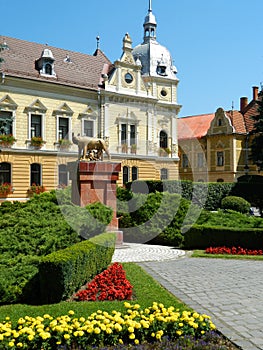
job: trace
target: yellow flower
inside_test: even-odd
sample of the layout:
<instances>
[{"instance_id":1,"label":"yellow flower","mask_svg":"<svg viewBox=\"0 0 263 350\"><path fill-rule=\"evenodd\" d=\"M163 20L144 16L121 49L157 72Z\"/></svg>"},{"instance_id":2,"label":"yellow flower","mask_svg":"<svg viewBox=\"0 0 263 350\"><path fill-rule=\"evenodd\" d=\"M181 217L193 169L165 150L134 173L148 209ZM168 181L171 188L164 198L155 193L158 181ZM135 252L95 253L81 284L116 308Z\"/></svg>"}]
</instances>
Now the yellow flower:
<instances>
[{"instance_id":1,"label":"yellow flower","mask_svg":"<svg viewBox=\"0 0 263 350\"><path fill-rule=\"evenodd\" d=\"M23 347L23 343L19 342L19 344L18 342L16 346L19 348L22 348Z\"/></svg>"},{"instance_id":2,"label":"yellow flower","mask_svg":"<svg viewBox=\"0 0 263 350\"><path fill-rule=\"evenodd\" d=\"M64 334L64 339L66 340L70 339L70 335L68 334Z\"/></svg>"},{"instance_id":3,"label":"yellow flower","mask_svg":"<svg viewBox=\"0 0 263 350\"><path fill-rule=\"evenodd\" d=\"M133 333L132 332L129 336L130 339L135 339L135 334Z\"/></svg>"},{"instance_id":4,"label":"yellow flower","mask_svg":"<svg viewBox=\"0 0 263 350\"><path fill-rule=\"evenodd\" d=\"M137 346L139 343L140 343L138 339L135 339L134 342Z\"/></svg>"},{"instance_id":5,"label":"yellow flower","mask_svg":"<svg viewBox=\"0 0 263 350\"><path fill-rule=\"evenodd\" d=\"M68 313L70 315L74 315L76 313L72 310L69 310Z\"/></svg>"},{"instance_id":6,"label":"yellow flower","mask_svg":"<svg viewBox=\"0 0 263 350\"><path fill-rule=\"evenodd\" d=\"M210 325L210 329L215 330L216 328L216 327L211 321Z\"/></svg>"},{"instance_id":7,"label":"yellow flower","mask_svg":"<svg viewBox=\"0 0 263 350\"><path fill-rule=\"evenodd\" d=\"M13 341L12 341L7 344L11 347L13 347L15 345Z\"/></svg>"},{"instance_id":8,"label":"yellow flower","mask_svg":"<svg viewBox=\"0 0 263 350\"><path fill-rule=\"evenodd\" d=\"M121 339L119 339L119 343L122 344L123 344L123 340Z\"/></svg>"},{"instance_id":9,"label":"yellow flower","mask_svg":"<svg viewBox=\"0 0 263 350\"><path fill-rule=\"evenodd\" d=\"M99 327L95 327L94 332L96 334L100 334L101 331Z\"/></svg>"},{"instance_id":10,"label":"yellow flower","mask_svg":"<svg viewBox=\"0 0 263 350\"><path fill-rule=\"evenodd\" d=\"M176 332L179 336L182 335L182 331L178 330Z\"/></svg>"},{"instance_id":11,"label":"yellow flower","mask_svg":"<svg viewBox=\"0 0 263 350\"><path fill-rule=\"evenodd\" d=\"M134 327L128 327L128 331L129 333L133 333L134 331Z\"/></svg>"},{"instance_id":12,"label":"yellow flower","mask_svg":"<svg viewBox=\"0 0 263 350\"><path fill-rule=\"evenodd\" d=\"M34 335L30 334L29 336L28 334L28 340L31 341L34 339Z\"/></svg>"}]
</instances>

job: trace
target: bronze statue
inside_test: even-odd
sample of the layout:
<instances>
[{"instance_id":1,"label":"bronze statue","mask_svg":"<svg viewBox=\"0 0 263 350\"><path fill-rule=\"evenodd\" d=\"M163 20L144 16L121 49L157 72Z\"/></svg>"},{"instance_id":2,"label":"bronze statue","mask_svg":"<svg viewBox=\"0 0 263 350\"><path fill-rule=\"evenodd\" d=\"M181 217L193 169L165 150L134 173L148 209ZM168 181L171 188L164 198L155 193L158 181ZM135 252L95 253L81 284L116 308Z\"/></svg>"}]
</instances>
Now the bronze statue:
<instances>
[{"instance_id":1,"label":"bronze statue","mask_svg":"<svg viewBox=\"0 0 263 350\"><path fill-rule=\"evenodd\" d=\"M109 160L111 157L106 144L105 140L101 139L102 138L97 138L85 136L74 136L74 134L72 134L72 140L74 144L78 145L78 156L80 160L84 160L93 161L103 160L103 150L107 155Z\"/></svg>"}]
</instances>

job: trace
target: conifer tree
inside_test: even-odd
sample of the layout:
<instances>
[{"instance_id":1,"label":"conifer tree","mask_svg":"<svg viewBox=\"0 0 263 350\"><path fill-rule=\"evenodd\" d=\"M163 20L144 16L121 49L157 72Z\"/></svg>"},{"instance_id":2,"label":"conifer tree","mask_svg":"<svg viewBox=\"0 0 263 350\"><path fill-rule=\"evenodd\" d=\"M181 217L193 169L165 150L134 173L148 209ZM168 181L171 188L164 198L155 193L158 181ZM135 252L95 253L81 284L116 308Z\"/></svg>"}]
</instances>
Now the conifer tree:
<instances>
[{"instance_id":1,"label":"conifer tree","mask_svg":"<svg viewBox=\"0 0 263 350\"><path fill-rule=\"evenodd\" d=\"M262 89L258 96L258 114L252 117L254 121L254 127L252 131L253 137L251 145L251 158L252 162L258 166L259 171L263 170L263 91Z\"/></svg>"}]
</instances>

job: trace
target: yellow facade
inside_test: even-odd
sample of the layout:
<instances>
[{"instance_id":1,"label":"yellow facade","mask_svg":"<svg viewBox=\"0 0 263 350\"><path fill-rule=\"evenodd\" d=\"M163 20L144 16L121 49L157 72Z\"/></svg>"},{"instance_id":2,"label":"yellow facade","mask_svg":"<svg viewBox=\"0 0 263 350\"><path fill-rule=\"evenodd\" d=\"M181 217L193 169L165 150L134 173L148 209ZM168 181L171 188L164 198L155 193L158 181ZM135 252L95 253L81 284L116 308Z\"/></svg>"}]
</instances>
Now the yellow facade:
<instances>
[{"instance_id":1,"label":"yellow facade","mask_svg":"<svg viewBox=\"0 0 263 350\"><path fill-rule=\"evenodd\" d=\"M62 183L60 177L59 167L79 158L77 146L73 144L66 150L60 148L60 142L65 122L68 135L63 134L63 138L72 140L72 134L81 135L85 134L85 125L92 125L92 136L104 138L108 144L111 160L122 164L122 171L120 175L118 185L136 179L150 179L157 180L161 178L178 179L178 165L177 116L181 107L177 104L177 89L178 79L148 77L144 78L141 73L141 66L136 62L131 53L131 38L126 34L123 40L123 53L120 60L114 61L114 69L101 74L101 87L96 86L88 88L77 83L58 82L59 74L55 75L60 69L57 62L61 51L55 48L44 50L41 57L48 52L49 56L47 61L54 69L54 75L49 77L40 74L35 76L35 71L29 72L28 77L25 73L6 71L0 85L0 127L6 114L11 121L12 133L17 141L9 148L1 147L0 160L0 176L4 173L6 165L10 167L10 181L13 187L13 193L3 196L1 200L26 200L27 192L32 184L36 165L40 184L48 190L56 188ZM12 60L12 49L17 45L20 51L24 48L19 40L9 38L10 50L6 54L5 61ZM34 127L40 128L43 141L41 147L37 148L31 144L34 134ZM132 81L127 80L127 74L132 77ZM40 57L37 51L35 59ZM122 141L127 138L127 145ZM163 144L163 134L166 138ZM106 155L103 161L108 161ZM38 126L33 125L37 120ZM35 46L32 42L32 51Z\"/></svg>"}]
</instances>

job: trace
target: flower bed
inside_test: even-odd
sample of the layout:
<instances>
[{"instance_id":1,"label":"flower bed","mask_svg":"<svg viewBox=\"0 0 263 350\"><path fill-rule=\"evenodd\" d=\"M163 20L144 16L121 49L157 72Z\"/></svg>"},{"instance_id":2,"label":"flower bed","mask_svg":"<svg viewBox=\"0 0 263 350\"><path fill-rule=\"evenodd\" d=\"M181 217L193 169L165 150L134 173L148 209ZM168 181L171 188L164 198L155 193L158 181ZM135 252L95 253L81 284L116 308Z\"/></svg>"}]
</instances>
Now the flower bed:
<instances>
[{"instance_id":1,"label":"flower bed","mask_svg":"<svg viewBox=\"0 0 263 350\"><path fill-rule=\"evenodd\" d=\"M212 247L206 248L205 252L208 254L222 254L241 255L263 255L263 250L253 250L240 247L233 247L231 248L223 246L224 247Z\"/></svg>"},{"instance_id":2,"label":"flower bed","mask_svg":"<svg viewBox=\"0 0 263 350\"><path fill-rule=\"evenodd\" d=\"M102 345L131 344L141 344L147 342L160 341L165 337L169 337L170 341L186 336L192 336L198 339L212 330L216 329L209 316L200 314L196 312L175 310L173 306L166 308L163 304L155 302L149 307L142 310L139 304L132 305L126 301L124 305L127 310L125 314L115 311L109 313L99 310L88 316L78 318L74 317L74 311L70 310L67 315L60 316L55 318L47 314L33 318L29 316L21 317L15 325L8 318L0 324L0 348L3 350L7 349L12 350L21 348L26 349L43 349L47 350L60 348L85 349L89 345L97 346Z\"/></svg>"},{"instance_id":3,"label":"flower bed","mask_svg":"<svg viewBox=\"0 0 263 350\"><path fill-rule=\"evenodd\" d=\"M118 263L113 263L110 267L99 274L90 282L86 284L86 286L80 290L74 295L73 299L79 301L93 301L100 300L98 301L107 300L131 300L132 296L132 286L128 280L126 279L126 275L122 265Z\"/></svg>"}]
</instances>

